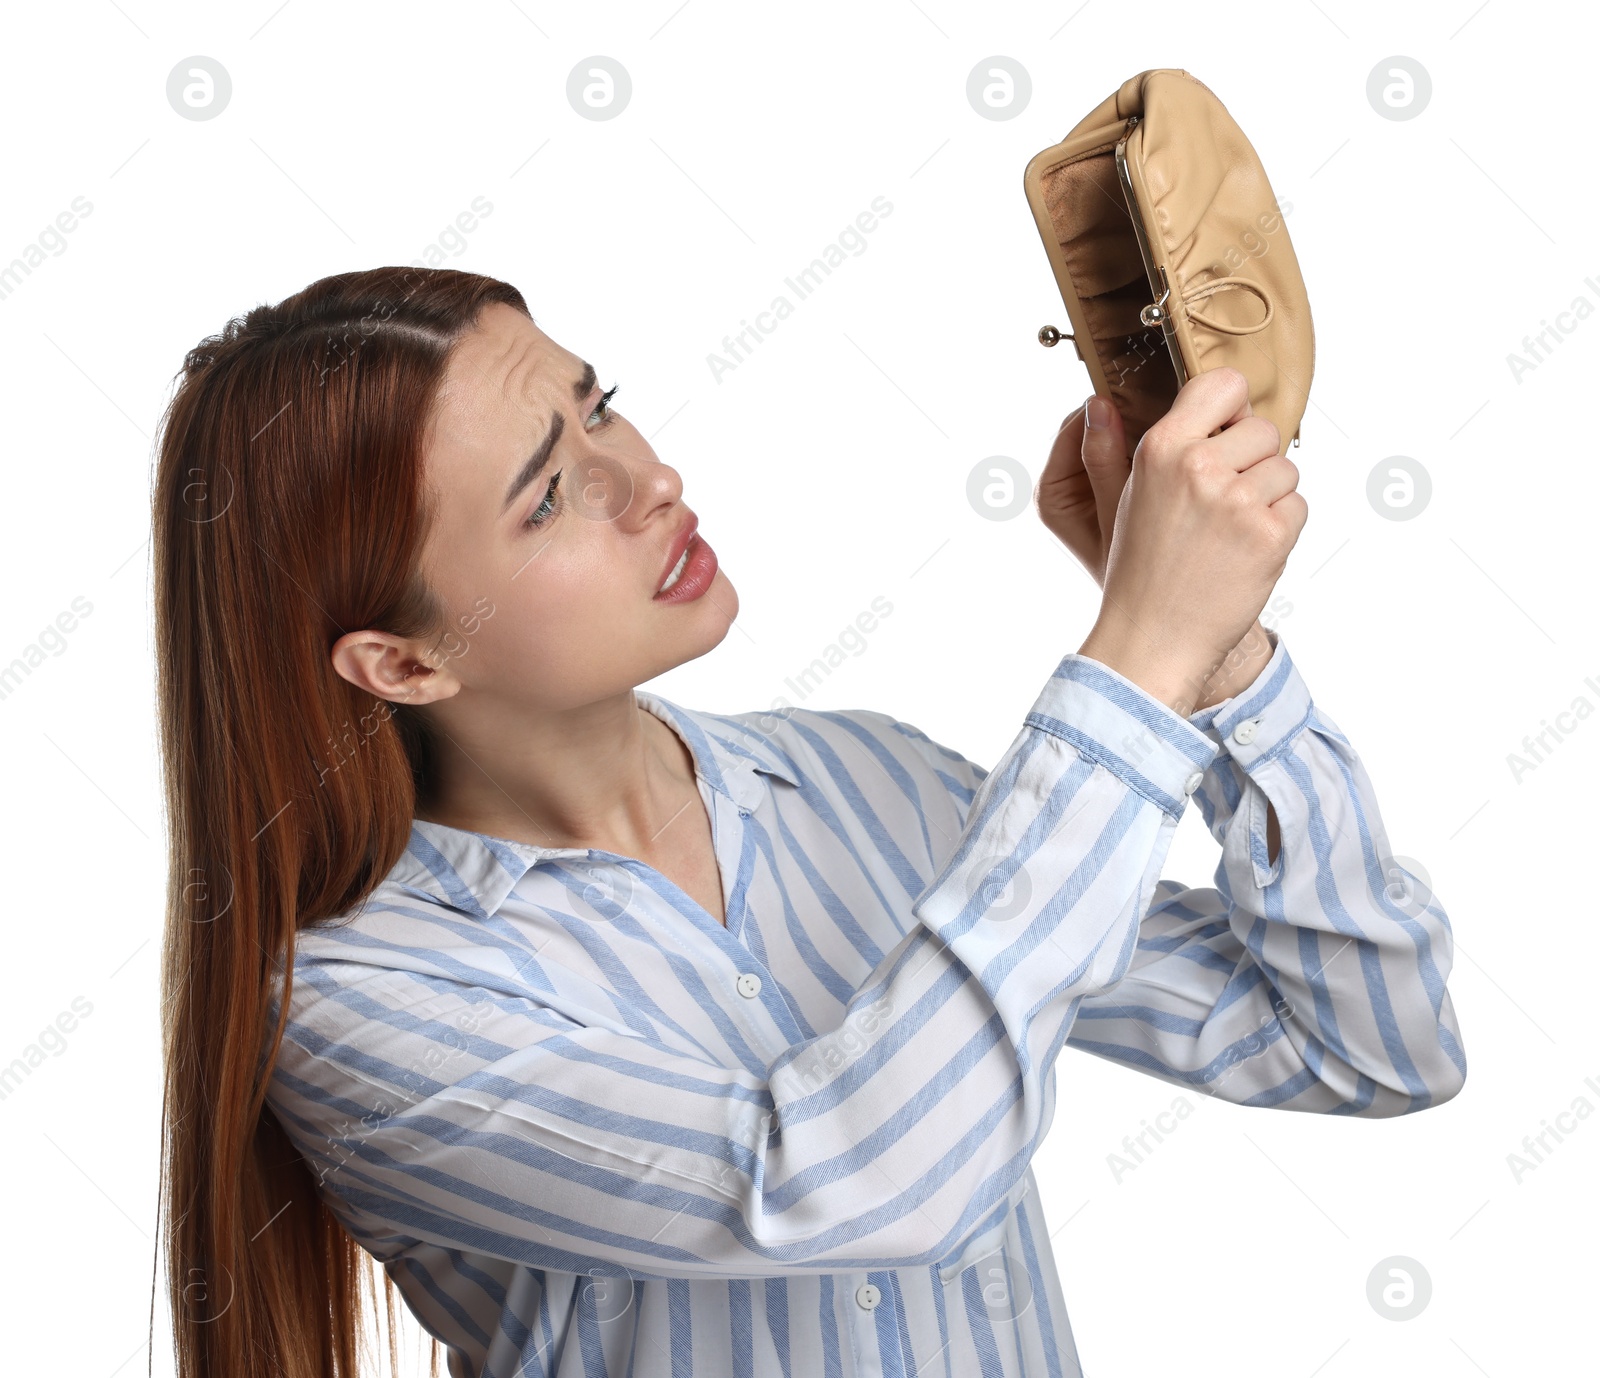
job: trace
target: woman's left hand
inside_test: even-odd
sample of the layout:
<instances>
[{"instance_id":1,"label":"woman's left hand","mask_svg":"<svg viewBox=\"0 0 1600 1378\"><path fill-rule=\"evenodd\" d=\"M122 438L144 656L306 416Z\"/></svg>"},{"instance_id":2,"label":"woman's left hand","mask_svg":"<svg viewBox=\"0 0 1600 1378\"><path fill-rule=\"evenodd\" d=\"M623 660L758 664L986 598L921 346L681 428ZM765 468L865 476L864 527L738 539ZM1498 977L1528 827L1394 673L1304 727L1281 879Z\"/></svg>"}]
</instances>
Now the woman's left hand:
<instances>
[{"instance_id":1,"label":"woman's left hand","mask_svg":"<svg viewBox=\"0 0 1600 1378\"><path fill-rule=\"evenodd\" d=\"M1118 411L1108 399L1097 397L1089 399L1103 425L1085 425L1085 406L1076 410L1063 421L1034 494L1036 507L1045 526L1062 541L1103 589L1107 554L1121 497L1132 469L1125 448L1125 431Z\"/></svg>"}]
</instances>

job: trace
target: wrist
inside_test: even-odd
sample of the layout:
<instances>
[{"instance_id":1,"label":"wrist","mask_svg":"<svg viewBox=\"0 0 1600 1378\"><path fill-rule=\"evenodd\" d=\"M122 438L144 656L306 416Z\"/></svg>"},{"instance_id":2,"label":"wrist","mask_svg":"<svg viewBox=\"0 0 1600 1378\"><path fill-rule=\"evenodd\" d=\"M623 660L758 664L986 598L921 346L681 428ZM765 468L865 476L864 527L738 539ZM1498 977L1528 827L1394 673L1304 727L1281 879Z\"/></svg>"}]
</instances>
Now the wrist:
<instances>
[{"instance_id":1,"label":"wrist","mask_svg":"<svg viewBox=\"0 0 1600 1378\"><path fill-rule=\"evenodd\" d=\"M1273 656L1275 648L1259 618L1205 681L1191 713L1202 712L1232 697L1250 685Z\"/></svg>"},{"instance_id":2,"label":"wrist","mask_svg":"<svg viewBox=\"0 0 1600 1378\"><path fill-rule=\"evenodd\" d=\"M1103 618L1094 625L1077 653L1099 662L1122 676L1180 716L1186 717L1198 710L1194 706L1197 696L1203 692L1211 666L1170 647L1163 648L1135 629L1107 623Z\"/></svg>"}]
</instances>

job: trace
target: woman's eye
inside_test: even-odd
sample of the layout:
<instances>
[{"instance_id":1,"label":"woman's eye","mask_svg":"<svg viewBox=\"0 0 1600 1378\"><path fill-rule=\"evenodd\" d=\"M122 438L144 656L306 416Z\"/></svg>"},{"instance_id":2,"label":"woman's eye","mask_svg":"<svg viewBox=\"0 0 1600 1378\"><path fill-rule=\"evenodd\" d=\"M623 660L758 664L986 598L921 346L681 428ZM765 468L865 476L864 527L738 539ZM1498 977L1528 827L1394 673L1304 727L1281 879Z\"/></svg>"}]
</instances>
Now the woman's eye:
<instances>
[{"instance_id":1,"label":"woman's eye","mask_svg":"<svg viewBox=\"0 0 1600 1378\"><path fill-rule=\"evenodd\" d=\"M614 418L609 406L611 398L615 395L619 386L615 384L602 394L595 408L590 414L590 421L598 418L601 425L609 424Z\"/></svg>"},{"instance_id":2,"label":"woman's eye","mask_svg":"<svg viewBox=\"0 0 1600 1378\"><path fill-rule=\"evenodd\" d=\"M543 526L556 512L555 495L563 472L558 471L552 478L547 488L544 498L524 522L524 526L534 528ZM602 394L589 417L590 421L598 421L598 426L602 427L611 424L615 418L608 405L620 386L615 384Z\"/></svg>"},{"instance_id":3,"label":"woman's eye","mask_svg":"<svg viewBox=\"0 0 1600 1378\"><path fill-rule=\"evenodd\" d=\"M555 509L554 498L563 471L557 471L550 481L543 499L526 520L524 524L527 527L537 527L542 525L553 516Z\"/></svg>"}]
</instances>

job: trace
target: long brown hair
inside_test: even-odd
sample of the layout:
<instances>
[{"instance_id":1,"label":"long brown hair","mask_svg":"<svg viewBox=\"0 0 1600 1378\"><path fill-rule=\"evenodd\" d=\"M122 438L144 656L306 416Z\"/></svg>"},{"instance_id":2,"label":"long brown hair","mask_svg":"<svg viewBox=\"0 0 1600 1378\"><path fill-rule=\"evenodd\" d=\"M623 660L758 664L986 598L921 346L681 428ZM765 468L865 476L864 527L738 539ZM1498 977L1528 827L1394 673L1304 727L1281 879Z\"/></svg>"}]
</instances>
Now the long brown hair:
<instances>
[{"instance_id":1,"label":"long brown hair","mask_svg":"<svg viewBox=\"0 0 1600 1378\"><path fill-rule=\"evenodd\" d=\"M163 962L162 1234L179 1378L355 1378L377 1304L372 1264L318 1197L311 1172L264 1102L268 1079L287 1017L297 928L357 907L399 859L429 780L428 734L415 708L378 701L334 672L329 650L344 632L372 627L407 637L444 637L451 623L418 574L432 504L421 477L426 428L451 347L490 301L529 311L518 290L495 279L449 270L389 267L325 277L275 305L258 305L191 349L162 422L152 513L158 699L170 852ZM397 1368L394 1281L384 1275L390 1363ZM281 1002L271 1029L273 969L282 968Z\"/></svg>"}]
</instances>

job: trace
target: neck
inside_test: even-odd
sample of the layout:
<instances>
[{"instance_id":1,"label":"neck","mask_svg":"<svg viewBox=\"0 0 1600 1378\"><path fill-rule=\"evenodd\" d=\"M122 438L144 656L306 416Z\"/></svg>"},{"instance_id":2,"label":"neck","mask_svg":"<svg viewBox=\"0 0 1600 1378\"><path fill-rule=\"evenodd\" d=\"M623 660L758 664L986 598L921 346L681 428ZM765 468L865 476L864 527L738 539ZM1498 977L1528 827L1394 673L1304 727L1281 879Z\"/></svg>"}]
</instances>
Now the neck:
<instances>
[{"instance_id":1,"label":"neck","mask_svg":"<svg viewBox=\"0 0 1600 1378\"><path fill-rule=\"evenodd\" d=\"M692 755L674 730L638 705L631 690L577 708L531 715L519 705L474 702L465 713L458 696L433 706L435 785L418 818L542 847L597 848L643 859L655 850L658 838L696 792Z\"/></svg>"}]
</instances>

